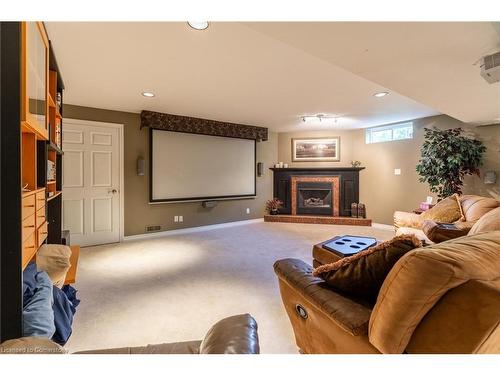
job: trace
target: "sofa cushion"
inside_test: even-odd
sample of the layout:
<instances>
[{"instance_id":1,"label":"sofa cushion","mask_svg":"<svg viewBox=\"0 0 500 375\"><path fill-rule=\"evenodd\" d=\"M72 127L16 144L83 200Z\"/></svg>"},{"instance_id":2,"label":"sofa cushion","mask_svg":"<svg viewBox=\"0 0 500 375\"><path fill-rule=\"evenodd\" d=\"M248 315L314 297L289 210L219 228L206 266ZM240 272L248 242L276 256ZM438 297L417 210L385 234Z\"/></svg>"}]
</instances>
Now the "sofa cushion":
<instances>
[{"instance_id":1,"label":"sofa cushion","mask_svg":"<svg viewBox=\"0 0 500 375\"><path fill-rule=\"evenodd\" d=\"M332 287L351 296L357 297L370 302L375 302L381 286L385 278L395 263L404 255L409 251L421 246L421 241L417 239L414 235L401 235L382 243L360 252L352 256L343 258L336 262L320 266L314 270L313 276L322 278Z\"/></svg>"},{"instance_id":2,"label":"sofa cushion","mask_svg":"<svg viewBox=\"0 0 500 375\"><path fill-rule=\"evenodd\" d=\"M472 227L470 230L469 235L472 235L486 232L495 231L500 231L500 206L483 215Z\"/></svg>"},{"instance_id":3,"label":"sofa cushion","mask_svg":"<svg viewBox=\"0 0 500 375\"><path fill-rule=\"evenodd\" d=\"M458 219L465 220L460 203L459 202L457 194L453 194L437 203L435 206L421 214L421 220L432 220L436 222L445 223L452 223Z\"/></svg>"},{"instance_id":4,"label":"sofa cushion","mask_svg":"<svg viewBox=\"0 0 500 375\"><path fill-rule=\"evenodd\" d=\"M417 228L417 229L421 228L423 221L421 215L412 212L396 211L394 213L394 226L396 230L404 227Z\"/></svg>"},{"instance_id":5,"label":"sofa cushion","mask_svg":"<svg viewBox=\"0 0 500 375\"><path fill-rule=\"evenodd\" d=\"M474 195L463 195L459 197L459 198L466 221L470 221L474 222L480 219L483 215L496 208L500 206L500 202L493 198L489 197L485 197Z\"/></svg>"},{"instance_id":6,"label":"sofa cushion","mask_svg":"<svg viewBox=\"0 0 500 375\"><path fill-rule=\"evenodd\" d=\"M446 292L470 280L491 281L500 278L500 230L471 236L462 237L412 251L399 260L390 272L383 284L370 319L369 332L369 340L381 353L403 353L414 331L424 317Z\"/></svg>"},{"instance_id":7,"label":"sofa cushion","mask_svg":"<svg viewBox=\"0 0 500 375\"><path fill-rule=\"evenodd\" d=\"M407 235L413 235L426 244L432 244L433 242L427 237L423 231L423 230L410 227L399 227L396 232L396 236Z\"/></svg>"},{"instance_id":8,"label":"sofa cushion","mask_svg":"<svg viewBox=\"0 0 500 375\"><path fill-rule=\"evenodd\" d=\"M68 271L71 265L70 263L71 251L70 247L64 245L46 244L41 246L37 253L36 260L37 267L38 269L47 273L55 286L62 288Z\"/></svg>"}]
</instances>

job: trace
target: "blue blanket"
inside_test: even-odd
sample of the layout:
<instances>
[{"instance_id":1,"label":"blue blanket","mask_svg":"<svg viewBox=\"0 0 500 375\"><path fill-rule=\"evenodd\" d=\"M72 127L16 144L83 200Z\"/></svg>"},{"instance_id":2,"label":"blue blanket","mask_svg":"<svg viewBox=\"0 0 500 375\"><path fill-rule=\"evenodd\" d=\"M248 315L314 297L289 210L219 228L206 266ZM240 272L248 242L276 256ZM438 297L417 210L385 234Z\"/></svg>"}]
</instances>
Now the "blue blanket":
<instances>
[{"instance_id":1,"label":"blue blanket","mask_svg":"<svg viewBox=\"0 0 500 375\"><path fill-rule=\"evenodd\" d=\"M35 264L30 264L23 273L23 301L24 303L22 316L23 318L23 336L37 336L51 338L55 332L54 313L52 309L53 299L52 292L53 286L52 282L46 273L42 271L38 272Z\"/></svg>"},{"instance_id":2,"label":"blue blanket","mask_svg":"<svg viewBox=\"0 0 500 375\"><path fill-rule=\"evenodd\" d=\"M28 265L23 274L23 336L41 336L50 338L54 341L61 345L65 344L69 338L72 332L72 323L76 308L80 302L76 297L77 290L70 285L66 285L61 289L54 286L46 273L37 271L36 264L34 263Z\"/></svg>"},{"instance_id":3,"label":"blue blanket","mask_svg":"<svg viewBox=\"0 0 500 375\"><path fill-rule=\"evenodd\" d=\"M73 317L76 311L76 307L81 302L76 297L76 289L68 285L66 285L61 289L55 286L53 288L54 303L53 308L54 314L55 332L51 339L60 345L64 345L68 340L72 333L72 329Z\"/></svg>"},{"instance_id":4,"label":"blue blanket","mask_svg":"<svg viewBox=\"0 0 500 375\"><path fill-rule=\"evenodd\" d=\"M69 300L66 295L62 290L55 286L53 288L54 306L53 304L54 318L55 327L56 329L54 335L52 336L52 340L61 345L65 344L69 338L72 332L72 328L73 316L76 311L72 304Z\"/></svg>"}]
</instances>

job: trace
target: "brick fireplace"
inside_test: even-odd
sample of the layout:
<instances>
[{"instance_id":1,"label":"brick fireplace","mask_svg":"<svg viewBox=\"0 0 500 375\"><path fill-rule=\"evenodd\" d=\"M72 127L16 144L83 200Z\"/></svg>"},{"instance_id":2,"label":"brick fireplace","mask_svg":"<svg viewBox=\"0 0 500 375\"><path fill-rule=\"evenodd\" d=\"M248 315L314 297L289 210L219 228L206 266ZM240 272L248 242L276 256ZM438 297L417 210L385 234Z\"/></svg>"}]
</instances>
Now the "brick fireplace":
<instances>
[{"instance_id":1,"label":"brick fireplace","mask_svg":"<svg viewBox=\"0 0 500 375\"><path fill-rule=\"evenodd\" d=\"M291 181L291 210L292 215L298 215L302 214L309 215L316 215L339 216L339 192L340 176L327 177L315 176L292 176Z\"/></svg>"},{"instance_id":2,"label":"brick fireplace","mask_svg":"<svg viewBox=\"0 0 500 375\"><path fill-rule=\"evenodd\" d=\"M371 225L371 219L357 218L351 218L351 204L359 201L359 172L365 168L343 167L305 168L293 167L291 168L270 168L273 172L273 196L283 201L283 206L279 211L279 215L265 215L264 220L274 222L312 223L319 224Z\"/></svg>"}]
</instances>

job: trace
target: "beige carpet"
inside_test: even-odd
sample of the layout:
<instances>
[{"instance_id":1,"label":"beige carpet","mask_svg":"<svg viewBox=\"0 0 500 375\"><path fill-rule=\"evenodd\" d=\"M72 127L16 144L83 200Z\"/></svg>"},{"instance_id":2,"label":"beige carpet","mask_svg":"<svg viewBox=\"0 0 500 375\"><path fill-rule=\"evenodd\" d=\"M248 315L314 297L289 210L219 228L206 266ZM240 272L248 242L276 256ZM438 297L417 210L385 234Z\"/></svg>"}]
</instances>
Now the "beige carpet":
<instances>
[{"instance_id":1,"label":"beige carpet","mask_svg":"<svg viewBox=\"0 0 500 375\"><path fill-rule=\"evenodd\" d=\"M248 312L258 321L261 353L297 353L292 330L280 299L278 285L272 266L277 259L293 257L302 259L310 263L312 245L338 234L350 234L369 235L384 240L392 237L394 232L368 227L289 224L279 223L254 223L244 225L195 233L85 248L81 252L76 286L81 303L75 317L72 336L66 347L71 351L189 340L202 338L210 326L218 320L233 314Z\"/></svg>"}]
</instances>

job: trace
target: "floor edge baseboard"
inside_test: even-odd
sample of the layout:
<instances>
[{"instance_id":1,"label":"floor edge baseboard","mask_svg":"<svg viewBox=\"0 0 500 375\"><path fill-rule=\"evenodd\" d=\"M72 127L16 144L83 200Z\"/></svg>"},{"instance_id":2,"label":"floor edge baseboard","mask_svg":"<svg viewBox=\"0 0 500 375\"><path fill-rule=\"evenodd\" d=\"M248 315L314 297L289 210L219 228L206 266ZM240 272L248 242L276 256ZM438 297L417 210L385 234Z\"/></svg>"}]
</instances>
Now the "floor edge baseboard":
<instances>
[{"instance_id":1,"label":"floor edge baseboard","mask_svg":"<svg viewBox=\"0 0 500 375\"><path fill-rule=\"evenodd\" d=\"M135 235L124 236L123 240L124 242L143 239L154 238L183 234L201 232L231 227L250 224L256 223L263 222L264 218L255 219L243 220L231 222L215 224L193 227L183 228L163 231L157 232L146 233Z\"/></svg>"}]
</instances>

